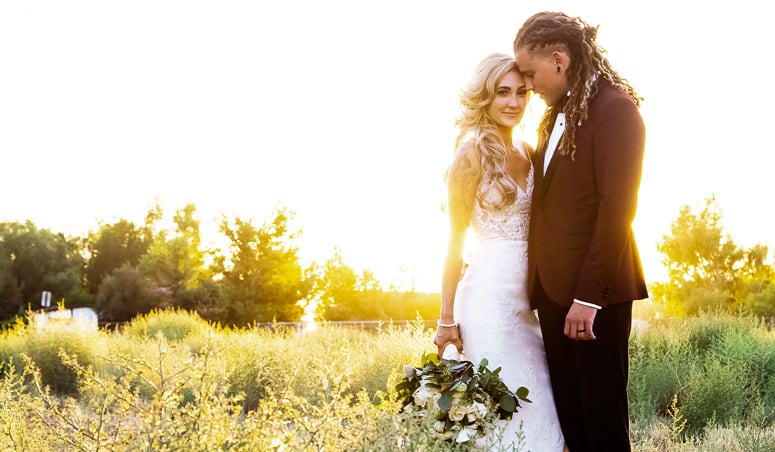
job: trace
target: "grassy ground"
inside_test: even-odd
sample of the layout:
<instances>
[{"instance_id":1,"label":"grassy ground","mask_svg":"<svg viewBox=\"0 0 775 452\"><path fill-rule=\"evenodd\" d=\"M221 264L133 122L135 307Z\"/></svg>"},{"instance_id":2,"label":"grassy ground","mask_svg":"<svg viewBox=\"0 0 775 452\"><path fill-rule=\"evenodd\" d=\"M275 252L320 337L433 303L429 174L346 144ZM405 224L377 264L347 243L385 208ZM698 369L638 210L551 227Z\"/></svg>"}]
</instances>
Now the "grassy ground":
<instances>
[{"instance_id":1,"label":"grassy ground","mask_svg":"<svg viewBox=\"0 0 775 452\"><path fill-rule=\"evenodd\" d=\"M468 450L469 446L451 446L435 437L427 426L410 426L400 421L394 388L405 364L420 365L421 354L434 351L431 332L422 321L409 327L385 325L375 331L328 327L304 333L281 329L228 330L205 322L193 315L175 311L154 313L137 319L118 332L84 332L73 330L39 332L19 326L0 335L0 451L72 450L155 451L269 450L279 451ZM708 317L699 319L663 321L639 328L632 336L630 389L633 448L638 451L775 451L775 336L772 330L752 318ZM376 394L382 394L382 405L373 403Z\"/></svg>"}]
</instances>

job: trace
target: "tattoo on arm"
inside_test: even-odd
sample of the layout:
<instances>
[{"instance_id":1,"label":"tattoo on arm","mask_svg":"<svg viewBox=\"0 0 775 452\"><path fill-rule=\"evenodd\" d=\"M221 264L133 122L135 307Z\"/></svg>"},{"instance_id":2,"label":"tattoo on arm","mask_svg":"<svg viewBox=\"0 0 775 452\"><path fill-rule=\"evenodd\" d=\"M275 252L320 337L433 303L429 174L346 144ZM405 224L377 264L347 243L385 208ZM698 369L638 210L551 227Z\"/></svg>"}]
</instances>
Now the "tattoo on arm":
<instances>
[{"instance_id":1,"label":"tattoo on arm","mask_svg":"<svg viewBox=\"0 0 775 452\"><path fill-rule=\"evenodd\" d=\"M449 189L449 206L452 223L464 228L467 227L471 217L476 196L478 186L481 179L481 174L478 163L474 162L471 156L462 155L454 161L449 174L448 191Z\"/></svg>"},{"instance_id":2,"label":"tattoo on arm","mask_svg":"<svg viewBox=\"0 0 775 452\"><path fill-rule=\"evenodd\" d=\"M442 289L442 315L447 315L453 311L456 288L461 275L463 247L466 233L469 226L478 187L481 179L481 175L478 162L470 152L463 151L458 153L454 159L447 175L448 195L448 204L451 230L444 270Z\"/></svg>"}]
</instances>

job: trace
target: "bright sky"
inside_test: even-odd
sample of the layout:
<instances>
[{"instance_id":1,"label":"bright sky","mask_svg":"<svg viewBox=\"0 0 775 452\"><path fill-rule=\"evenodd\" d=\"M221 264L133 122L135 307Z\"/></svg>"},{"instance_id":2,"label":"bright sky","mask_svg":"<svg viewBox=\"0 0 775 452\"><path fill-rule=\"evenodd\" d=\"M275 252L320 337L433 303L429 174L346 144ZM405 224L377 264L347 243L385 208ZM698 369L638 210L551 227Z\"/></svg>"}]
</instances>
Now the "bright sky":
<instances>
[{"instance_id":1,"label":"bright sky","mask_svg":"<svg viewBox=\"0 0 775 452\"><path fill-rule=\"evenodd\" d=\"M122 217L140 223L156 196L169 216L188 202L194 202L207 240L213 240L220 213L264 223L279 202L296 211L303 234L298 243L304 260L326 260L338 246L349 266L373 269L382 280L429 290L438 290L447 236L443 174L452 152L458 91L482 56L494 51L510 53L514 35L525 18L540 10L561 10L600 26L598 38L616 69L646 98L642 111L647 124L647 152L635 229L649 280L664 278L656 245L684 204L700 209L705 198L715 193L731 237L740 245L764 244L774 248L775 214L768 201L772 176L771 116L762 108L775 104L769 49L772 25L753 0L726 2L721 6L688 6L681 2L643 2L638 7L607 1L502 1L398 0L377 2L352 0L242 1L38 1L0 3L0 221L32 221L39 227L75 236Z\"/></svg>"}]
</instances>

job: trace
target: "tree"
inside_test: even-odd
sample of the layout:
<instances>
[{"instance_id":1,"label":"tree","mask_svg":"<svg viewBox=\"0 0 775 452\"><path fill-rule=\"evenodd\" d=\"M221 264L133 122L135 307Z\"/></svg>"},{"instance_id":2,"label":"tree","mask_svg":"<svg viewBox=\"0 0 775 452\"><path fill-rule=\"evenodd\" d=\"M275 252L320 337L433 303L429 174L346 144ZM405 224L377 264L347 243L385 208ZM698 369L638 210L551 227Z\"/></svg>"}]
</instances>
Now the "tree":
<instances>
[{"instance_id":1,"label":"tree","mask_svg":"<svg viewBox=\"0 0 775 452\"><path fill-rule=\"evenodd\" d=\"M292 243L301 232L289 230L289 223L294 214L285 208L277 207L272 220L267 222L260 228L256 228L250 220L243 220L237 217L232 221L223 216L219 229L229 240L228 256L221 256L216 263L221 276L221 302L219 311L222 321L235 325L245 325L258 321L299 321L304 310L299 302L305 298L306 292L302 269L299 263L298 250Z\"/></svg>"},{"instance_id":2,"label":"tree","mask_svg":"<svg viewBox=\"0 0 775 452\"><path fill-rule=\"evenodd\" d=\"M424 318L432 318L438 315L439 303L439 294L391 289L387 291L383 289L372 271L364 268L359 274L344 262L340 251L336 249L333 256L322 265L314 263L308 271L307 280L313 282L309 298L315 301L317 317L330 321L363 320L414 320L418 315Z\"/></svg>"},{"instance_id":3,"label":"tree","mask_svg":"<svg viewBox=\"0 0 775 452\"><path fill-rule=\"evenodd\" d=\"M737 298L741 300L745 300L751 295L757 294L768 288L775 280L775 270L772 265L767 264L769 253L768 247L758 244L745 251L744 259L744 263L738 276L738 290Z\"/></svg>"},{"instance_id":4,"label":"tree","mask_svg":"<svg viewBox=\"0 0 775 452\"><path fill-rule=\"evenodd\" d=\"M317 304L316 309L320 317L330 321L349 320L369 320L385 318L384 294L380 285L372 271L365 269L359 274L352 268L345 263L340 250L336 248L333 255L320 267L313 263L314 269L308 277L314 282L311 291Z\"/></svg>"},{"instance_id":5,"label":"tree","mask_svg":"<svg viewBox=\"0 0 775 452\"><path fill-rule=\"evenodd\" d=\"M137 269L126 263L103 279L96 297L98 315L102 321L113 322L127 322L137 315L148 313L156 306L161 295L158 290L150 286L145 278Z\"/></svg>"},{"instance_id":6,"label":"tree","mask_svg":"<svg viewBox=\"0 0 775 452\"><path fill-rule=\"evenodd\" d=\"M64 299L72 306L89 304L90 300L82 284L82 276L84 264L75 241L69 240L61 233L54 233L47 229L38 229L30 220L25 223L9 222L0 224L0 241L3 255L0 260L5 262L0 267L6 273L1 279L13 303L27 303L37 306L43 291L50 291L54 300ZM6 306L5 312L14 311Z\"/></svg>"},{"instance_id":7,"label":"tree","mask_svg":"<svg viewBox=\"0 0 775 452\"><path fill-rule=\"evenodd\" d=\"M199 290L203 283L211 278L211 274L205 267L205 251L201 250L200 223L195 217L196 206L190 203L183 208L177 211L172 219L177 227L170 239L165 231L157 233L148 250L141 258L139 264L140 271L157 287L164 293L169 295L163 303L172 306L180 307L183 299L190 300L193 295L187 292Z\"/></svg>"},{"instance_id":8,"label":"tree","mask_svg":"<svg viewBox=\"0 0 775 452\"><path fill-rule=\"evenodd\" d=\"M346 320L354 318L359 307L356 287L358 278L354 270L344 263L340 250L336 248L333 255L320 266L313 262L307 273L306 279L313 283L309 295L314 298L316 316L329 320Z\"/></svg>"},{"instance_id":9,"label":"tree","mask_svg":"<svg viewBox=\"0 0 775 452\"><path fill-rule=\"evenodd\" d=\"M108 276L116 269L127 263L134 267L138 265L140 259L148 250L151 238L146 228L137 228L134 223L121 218L117 223L101 225L97 232L90 233L86 240L86 249L88 256L85 272L86 286L90 293L96 294L104 278Z\"/></svg>"},{"instance_id":10,"label":"tree","mask_svg":"<svg viewBox=\"0 0 775 452\"><path fill-rule=\"evenodd\" d=\"M756 316L765 317L771 319L775 319L775 283L769 283L763 287L760 291L751 294L746 300L746 310Z\"/></svg>"},{"instance_id":11,"label":"tree","mask_svg":"<svg viewBox=\"0 0 775 452\"><path fill-rule=\"evenodd\" d=\"M765 282L772 278L772 267L766 264L767 248L760 245L747 249L739 248L723 229L721 212L714 197L707 198L704 208L695 215L688 206L681 207L679 216L671 225L670 235L664 235L658 247L668 271L669 281L652 285L653 298L667 308L668 313L680 315L696 315L705 310L721 310L729 312L736 312L742 309L749 295L762 289Z\"/></svg>"},{"instance_id":12,"label":"tree","mask_svg":"<svg viewBox=\"0 0 775 452\"><path fill-rule=\"evenodd\" d=\"M11 318L15 315L22 314L23 302L21 290L19 283L14 275L12 255L9 251L6 251L4 241L0 240L0 319L7 319Z\"/></svg>"}]
</instances>

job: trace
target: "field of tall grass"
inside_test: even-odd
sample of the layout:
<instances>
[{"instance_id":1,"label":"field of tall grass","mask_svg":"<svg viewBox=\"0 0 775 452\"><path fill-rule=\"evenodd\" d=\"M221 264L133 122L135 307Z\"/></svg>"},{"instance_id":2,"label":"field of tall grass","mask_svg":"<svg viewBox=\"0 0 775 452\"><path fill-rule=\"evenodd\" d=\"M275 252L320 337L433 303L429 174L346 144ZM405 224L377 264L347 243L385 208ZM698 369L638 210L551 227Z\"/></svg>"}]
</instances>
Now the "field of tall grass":
<instances>
[{"instance_id":1,"label":"field of tall grass","mask_svg":"<svg viewBox=\"0 0 775 452\"><path fill-rule=\"evenodd\" d=\"M225 329L182 311L158 311L136 319L117 332L66 330L39 332L21 324L0 334L0 451L216 451L369 451L402 449L435 450L469 450L467 446L453 446L435 439L426 429L409 427L395 415L399 408L394 387L405 363L419 366L422 353L433 352L432 332L421 320L409 327L384 324L376 332L322 325L317 330L303 333L281 328ZM775 332L757 319L738 317L714 316L656 322L634 333L631 342L631 371L630 388L632 439L635 451L775 451Z\"/></svg>"}]
</instances>

